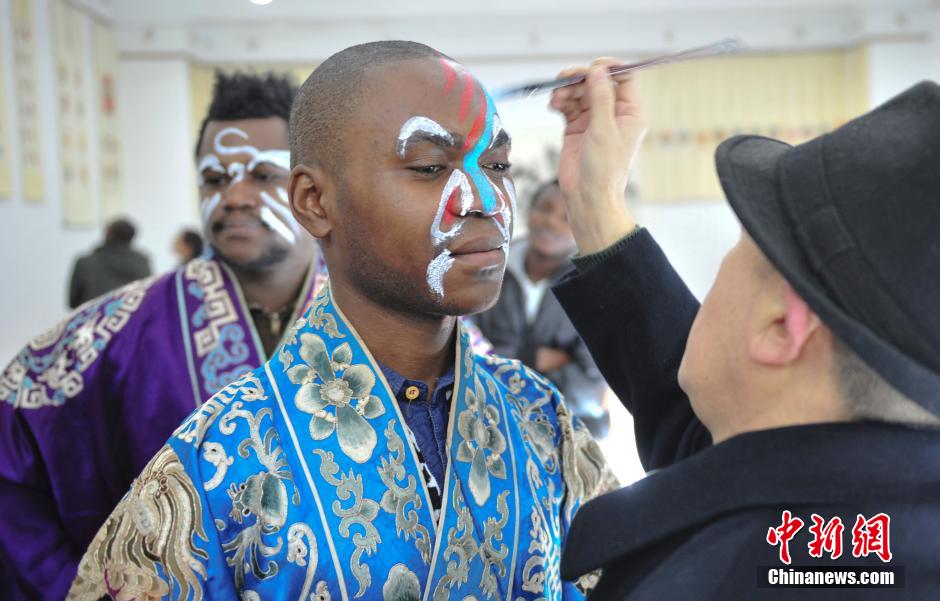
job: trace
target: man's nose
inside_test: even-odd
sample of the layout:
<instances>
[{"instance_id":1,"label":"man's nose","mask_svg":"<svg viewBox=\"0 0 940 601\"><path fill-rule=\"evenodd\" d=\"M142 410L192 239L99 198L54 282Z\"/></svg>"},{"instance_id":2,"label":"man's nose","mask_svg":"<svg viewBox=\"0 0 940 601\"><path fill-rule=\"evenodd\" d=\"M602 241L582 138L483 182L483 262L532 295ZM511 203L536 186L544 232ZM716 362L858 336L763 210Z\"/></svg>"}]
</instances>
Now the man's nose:
<instances>
[{"instance_id":1,"label":"man's nose","mask_svg":"<svg viewBox=\"0 0 940 601\"><path fill-rule=\"evenodd\" d=\"M489 217L497 215L499 204L497 200L498 191L495 186L484 177L482 182L475 178L469 180L469 185L472 197L472 202L466 212L466 216Z\"/></svg>"},{"instance_id":2,"label":"man's nose","mask_svg":"<svg viewBox=\"0 0 940 601\"><path fill-rule=\"evenodd\" d=\"M258 208L260 201L259 195L256 188L242 178L234 178L222 192L222 208L229 210L236 210L246 208Z\"/></svg>"}]
</instances>

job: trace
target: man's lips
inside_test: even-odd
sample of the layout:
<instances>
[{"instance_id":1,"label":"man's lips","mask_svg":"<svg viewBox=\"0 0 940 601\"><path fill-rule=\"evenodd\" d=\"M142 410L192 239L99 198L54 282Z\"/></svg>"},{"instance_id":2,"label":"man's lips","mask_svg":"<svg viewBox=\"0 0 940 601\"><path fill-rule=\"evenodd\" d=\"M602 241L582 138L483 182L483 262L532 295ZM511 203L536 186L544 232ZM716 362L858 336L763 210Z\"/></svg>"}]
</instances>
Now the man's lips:
<instances>
[{"instance_id":1,"label":"man's lips","mask_svg":"<svg viewBox=\"0 0 940 601\"><path fill-rule=\"evenodd\" d=\"M462 239L455 242L450 249L451 256L458 262L481 268L496 265L501 265L505 260L505 240L500 236L490 236L470 239Z\"/></svg>"},{"instance_id":2,"label":"man's lips","mask_svg":"<svg viewBox=\"0 0 940 601\"><path fill-rule=\"evenodd\" d=\"M248 234L252 234L265 227L260 219L230 219L217 222L213 225L213 231L217 233L223 233L231 235Z\"/></svg>"},{"instance_id":3,"label":"man's lips","mask_svg":"<svg viewBox=\"0 0 940 601\"><path fill-rule=\"evenodd\" d=\"M506 242L501 236L484 236L480 237L459 239L452 244L449 248L450 253L454 256L468 254L484 253L496 250L501 250Z\"/></svg>"}]
</instances>

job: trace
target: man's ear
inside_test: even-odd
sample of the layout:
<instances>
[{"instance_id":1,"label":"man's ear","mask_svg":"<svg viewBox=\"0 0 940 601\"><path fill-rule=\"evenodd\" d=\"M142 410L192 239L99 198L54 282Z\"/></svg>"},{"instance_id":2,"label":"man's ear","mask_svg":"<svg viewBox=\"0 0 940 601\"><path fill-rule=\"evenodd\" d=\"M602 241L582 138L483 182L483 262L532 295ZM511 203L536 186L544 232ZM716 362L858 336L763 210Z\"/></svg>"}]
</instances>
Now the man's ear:
<instances>
[{"instance_id":1,"label":"man's ear","mask_svg":"<svg viewBox=\"0 0 940 601\"><path fill-rule=\"evenodd\" d=\"M783 288L779 292L775 292L771 307L759 330L750 341L749 352L752 359L759 363L772 366L783 366L793 362L798 358L812 336L822 325L818 317L786 281L781 278L779 284Z\"/></svg>"},{"instance_id":2,"label":"man's ear","mask_svg":"<svg viewBox=\"0 0 940 601\"><path fill-rule=\"evenodd\" d=\"M289 201L294 216L303 227L315 238L322 239L328 236L332 229L329 192L330 186L325 170L318 166L312 166L301 164L296 166L291 170L288 186Z\"/></svg>"}]
</instances>

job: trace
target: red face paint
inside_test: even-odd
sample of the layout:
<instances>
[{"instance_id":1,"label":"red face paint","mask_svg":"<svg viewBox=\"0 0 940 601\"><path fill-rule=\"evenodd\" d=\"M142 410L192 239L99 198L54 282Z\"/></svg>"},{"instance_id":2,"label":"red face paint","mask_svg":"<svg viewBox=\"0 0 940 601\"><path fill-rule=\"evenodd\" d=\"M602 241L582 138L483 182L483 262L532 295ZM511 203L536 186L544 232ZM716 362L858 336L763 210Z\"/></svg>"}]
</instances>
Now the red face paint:
<instances>
[{"instance_id":1,"label":"red face paint","mask_svg":"<svg viewBox=\"0 0 940 601\"><path fill-rule=\"evenodd\" d=\"M467 137L463 149L466 150L474 146L485 129L485 121L487 110L487 100L485 94L481 93L481 107L473 123Z\"/></svg>"},{"instance_id":2,"label":"red face paint","mask_svg":"<svg viewBox=\"0 0 940 601\"><path fill-rule=\"evenodd\" d=\"M460 215L462 209L461 202L461 191L459 187L452 191L448 200L442 219L442 223L449 228L454 222L457 216Z\"/></svg>"},{"instance_id":3,"label":"red face paint","mask_svg":"<svg viewBox=\"0 0 940 601\"><path fill-rule=\"evenodd\" d=\"M444 89L445 94L448 94L452 88L456 80L457 75L453 67L450 62L445 59L439 59L445 71L446 82Z\"/></svg>"},{"instance_id":4,"label":"red face paint","mask_svg":"<svg viewBox=\"0 0 940 601\"><path fill-rule=\"evenodd\" d=\"M463 82L460 103L460 122L467 120L470 103L478 87L477 83L469 71L460 68ZM463 147L464 151L471 148L479 139L484 129L487 109L487 101L485 93L480 89L481 106L471 126L470 131ZM445 59L441 59L441 64L444 68L446 80L444 90L448 94L453 88L457 79L457 71L453 65Z\"/></svg>"}]
</instances>

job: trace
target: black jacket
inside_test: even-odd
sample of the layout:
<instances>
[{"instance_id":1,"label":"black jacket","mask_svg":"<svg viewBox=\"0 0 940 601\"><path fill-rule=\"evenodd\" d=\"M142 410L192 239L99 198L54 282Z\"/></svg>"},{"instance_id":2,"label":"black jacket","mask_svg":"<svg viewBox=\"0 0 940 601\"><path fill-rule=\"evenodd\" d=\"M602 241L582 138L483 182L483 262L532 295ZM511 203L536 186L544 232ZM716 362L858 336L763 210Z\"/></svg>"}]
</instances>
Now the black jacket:
<instances>
[{"instance_id":1,"label":"black jacket","mask_svg":"<svg viewBox=\"0 0 940 601\"><path fill-rule=\"evenodd\" d=\"M638 450L646 468L656 470L639 482L588 503L579 511L569 532L562 558L562 576L568 580L601 567L604 572L590 599L673 600L810 599L940 599L940 432L861 422L792 427L748 433L711 446L709 433L695 416L675 377L698 304L648 233L643 230L597 264L567 278L554 291L594 355L605 378L634 416ZM770 568L786 572L797 565L823 568L868 566L875 571L895 570L895 588L763 588ZM889 545L893 557L887 564L875 555L853 557L853 530L859 515L868 520L881 512L890 516ZM827 521L841 517L843 553L839 559L810 557L808 550L813 513ZM784 509L805 523L789 544L792 564L780 562L779 547L767 543L769 529L781 526Z\"/></svg>"},{"instance_id":2,"label":"black jacket","mask_svg":"<svg viewBox=\"0 0 940 601\"><path fill-rule=\"evenodd\" d=\"M76 262L70 279L69 294L69 307L75 308L87 301L129 283L149 276L151 272L149 261L146 256L123 243L106 243L87 255L79 258Z\"/></svg>"},{"instance_id":3,"label":"black jacket","mask_svg":"<svg viewBox=\"0 0 940 601\"><path fill-rule=\"evenodd\" d=\"M526 300L519 273L527 241L521 240L513 243L510 252L510 265L505 274L499 299L491 309L472 318L498 354L518 359L535 370L535 353L539 347L549 347L566 352L573 359L567 365L545 374L558 388L576 415L587 421L603 417L594 414L601 410L601 396L607 387L587 348L550 289L545 292L533 323L527 323L525 310ZM560 276L572 267L569 262L554 277Z\"/></svg>"}]
</instances>

